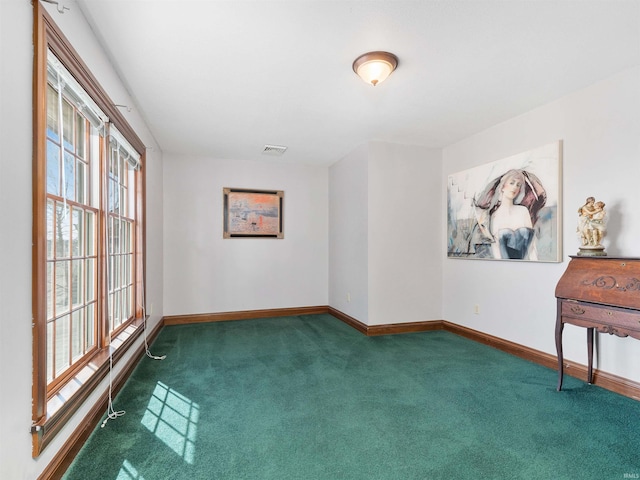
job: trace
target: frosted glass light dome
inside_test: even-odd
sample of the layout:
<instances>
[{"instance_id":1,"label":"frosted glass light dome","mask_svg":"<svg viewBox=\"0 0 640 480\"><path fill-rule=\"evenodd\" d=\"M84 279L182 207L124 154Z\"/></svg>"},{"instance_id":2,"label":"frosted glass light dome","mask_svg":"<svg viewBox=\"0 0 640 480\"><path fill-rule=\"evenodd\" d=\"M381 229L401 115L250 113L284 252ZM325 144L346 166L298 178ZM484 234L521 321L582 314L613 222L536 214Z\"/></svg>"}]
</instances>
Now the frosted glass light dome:
<instances>
[{"instance_id":1,"label":"frosted glass light dome","mask_svg":"<svg viewBox=\"0 0 640 480\"><path fill-rule=\"evenodd\" d=\"M353 62L353 69L356 74L362 78L365 82L375 86L383 81L396 69L398 62L397 57L391 53L380 51L364 53Z\"/></svg>"}]
</instances>

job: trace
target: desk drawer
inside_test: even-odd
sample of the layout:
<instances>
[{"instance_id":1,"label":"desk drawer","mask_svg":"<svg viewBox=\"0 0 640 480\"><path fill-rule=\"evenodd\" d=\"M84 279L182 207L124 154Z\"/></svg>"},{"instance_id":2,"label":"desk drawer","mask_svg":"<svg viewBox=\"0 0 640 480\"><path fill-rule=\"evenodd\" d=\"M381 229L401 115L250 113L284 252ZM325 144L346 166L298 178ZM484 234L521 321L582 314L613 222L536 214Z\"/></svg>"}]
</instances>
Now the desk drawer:
<instances>
[{"instance_id":1,"label":"desk drawer","mask_svg":"<svg viewBox=\"0 0 640 480\"><path fill-rule=\"evenodd\" d=\"M624 310L613 307L592 305L582 303L567 301L563 301L562 306L562 316L593 321L599 323L640 331L640 311L636 311Z\"/></svg>"}]
</instances>

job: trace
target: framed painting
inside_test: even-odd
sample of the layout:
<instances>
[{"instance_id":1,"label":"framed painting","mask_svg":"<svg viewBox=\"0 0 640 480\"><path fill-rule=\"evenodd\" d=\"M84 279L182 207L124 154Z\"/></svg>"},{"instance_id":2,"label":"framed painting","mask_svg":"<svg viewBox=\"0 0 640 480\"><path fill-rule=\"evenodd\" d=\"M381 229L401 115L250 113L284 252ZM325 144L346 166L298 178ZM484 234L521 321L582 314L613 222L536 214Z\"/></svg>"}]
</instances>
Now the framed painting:
<instances>
[{"instance_id":1,"label":"framed painting","mask_svg":"<svg viewBox=\"0 0 640 480\"><path fill-rule=\"evenodd\" d=\"M557 262L561 261L561 176L562 142L557 141L529 151L453 174L448 176L447 195L447 256L451 258Z\"/></svg>"},{"instance_id":2,"label":"framed painting","mask_svg":"<svg viewBox=\"0 0 640 480\"><path fill-rule=\"evenodd\" d=\"M283 227L283 204L284 192L276 190L259 190L223 188L223 216L224 220L223 237L228 238L241 237L284 238Z\"/></svg>"}]
</instances>

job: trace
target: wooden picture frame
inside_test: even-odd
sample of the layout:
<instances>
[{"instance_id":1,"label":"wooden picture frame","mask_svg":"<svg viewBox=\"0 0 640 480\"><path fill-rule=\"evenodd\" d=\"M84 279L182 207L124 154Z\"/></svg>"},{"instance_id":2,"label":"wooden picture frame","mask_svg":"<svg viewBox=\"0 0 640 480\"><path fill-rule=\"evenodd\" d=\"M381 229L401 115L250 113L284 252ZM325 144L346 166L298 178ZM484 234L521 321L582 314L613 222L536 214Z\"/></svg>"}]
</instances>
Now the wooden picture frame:
<instances>
[{"instance_id":1,"label":"wooden picture frame","mask_svg":"<svg viewBox=\"0 0 640 480\"><path fill-rule=\"evenodd\" d=\"M231 188L223 188L223 217L224 221L223 238L241 238L252 237L284 239L283 227L283 206L284 192L279 190L262 190Z\"/></svg>"}]
</instances>

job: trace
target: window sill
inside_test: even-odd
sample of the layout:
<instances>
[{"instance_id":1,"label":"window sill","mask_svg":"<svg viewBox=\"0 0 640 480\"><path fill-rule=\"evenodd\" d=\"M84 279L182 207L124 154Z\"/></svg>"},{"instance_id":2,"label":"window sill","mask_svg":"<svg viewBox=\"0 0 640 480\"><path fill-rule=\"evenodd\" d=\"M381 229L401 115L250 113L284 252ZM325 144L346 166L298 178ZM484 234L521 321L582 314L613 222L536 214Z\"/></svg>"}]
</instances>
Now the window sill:
<instances>
[{"instance_id":1,"label":"window sill","mask_svg":"<svg viewBox=\"0 0 640 480\"><path fill-rule=\"evenodd\" d=\"M47 413L46 420L41 424L31 428L34 435L34 457L38 456L46 446L64 426L93 392L98 385L109 373L109 348L104 348L94 356L90 363L73 377L54 395L47 402ZM136 319L112 340L112 354L114 368L118 362L129 350L133 344L144 332L144 323L141 318ZM157 333L160 323L152 334ZM153 335L147 332L148 338Z\"/></svg>"}]
</instances>

